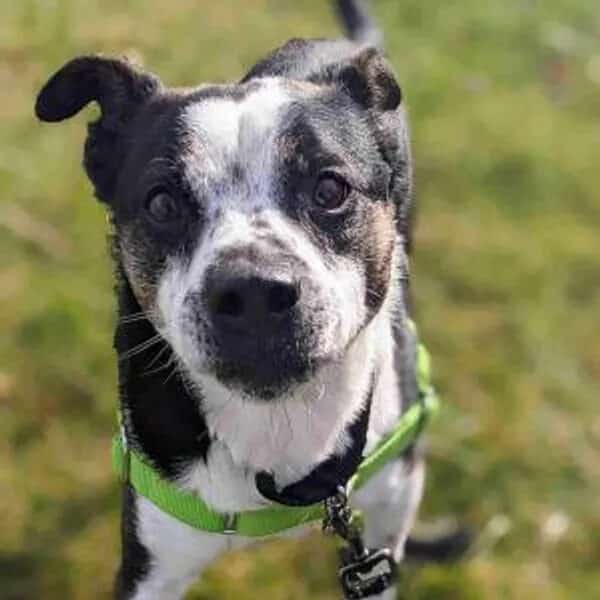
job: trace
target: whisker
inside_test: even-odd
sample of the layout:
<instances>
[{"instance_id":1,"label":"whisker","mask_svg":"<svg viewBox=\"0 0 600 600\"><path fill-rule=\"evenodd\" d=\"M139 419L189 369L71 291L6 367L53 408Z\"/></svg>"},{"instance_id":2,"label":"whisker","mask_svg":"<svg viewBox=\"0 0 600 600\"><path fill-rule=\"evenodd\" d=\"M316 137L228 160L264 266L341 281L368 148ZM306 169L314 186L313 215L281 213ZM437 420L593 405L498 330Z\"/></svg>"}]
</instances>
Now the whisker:
<instances>
[{"instance_id":1,"label":"whisker","mask_svg":"<svg viewBox=\"0 0 600 600\"><path fill-rule=\"evenodd\" d=\"M160 358L164 353L165 351L169 349L169 345L165 342L165 344L157 353L147 366L149 370Z\"/></svg>"},{"instance_id":2,"label":"whisker","mask_svg":"<svg viewBox=\"0 0 600 600\"><path fill-rule=\"evenodd\" d=\"M177 361L174 361L174 365L173 368L169 374L166 378L163 383L163 385L166 385L169 381L178 371L178 365Z\"/></svg>"},{"instance_id":3,"label":"whisker","mask_svg":"<svg viewBox=\"0 0 600 600\"><path fill-rule=\"evenodd\" d=\"M117 323L122 324L134 323L146 320L150 320L158 318L161 315L155 310L150 310L146 311L141 311L122 316L118 318Z\"/></svg>"},{"instance_id":4,"label":"whisker","mask_svg":"<svg viewBox=\"0 0 600 600\"><path fill-rule=\"evenodd\" d=\"M142 352L158 342L164 340L160 334L156 334L149 339L143 342L121 354L118 358L119 361L126 360Z\"/></svg>"},{"instance_id":5,"label":"whisker","mask_svg":"<svg viewBox=\"0 0 600 600\"><path fill-rule=\"evenodd\" d=\"M149 316L144 312L138 312L134 313L120 317L117 322L119 324L123 324L140 321L145 319Z\"/></svg>"},{"instance_id":6,"label":"whisker","mask_svg":"<svg viewBox=\"0 0 600 600\"><path fill-rule=\"evenodd\" d=\"M167 369L171 367L172 366L174 361L176 360L174 356L170 356L166 363L159 366L153 369L150 369L143 372L143 376L149 376L158 373Z\"/></svg>"}]
</instances>

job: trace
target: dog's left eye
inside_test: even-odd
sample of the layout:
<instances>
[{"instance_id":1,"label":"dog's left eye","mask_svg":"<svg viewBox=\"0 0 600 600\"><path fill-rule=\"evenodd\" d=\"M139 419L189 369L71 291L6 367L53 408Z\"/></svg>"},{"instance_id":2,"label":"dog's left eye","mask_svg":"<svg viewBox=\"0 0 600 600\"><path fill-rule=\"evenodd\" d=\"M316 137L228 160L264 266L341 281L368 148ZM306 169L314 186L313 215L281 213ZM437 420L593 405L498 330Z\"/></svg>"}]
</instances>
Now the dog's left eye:
<instances>
[{"instance_id":1,"label":"dog's left eye","mask_svg":"<svg viewBox=\"0 0 600 600\"><path fill-rule=\"evenodd\" d=\"M341 207L344 203L349 193L349 186L341 177L336 174L328 173L324 173L319 178L316 185L313 196L313 202L320 208L328 211L332 211Z\"/></svg>"},{"instance_id":2,"label":"dog's left eye","mask_svg":"<svg viewBox=\"0 0 600 600\"><path fill-rule=\"evenodd\" d=\"M179 205L173 197L173 196L163 189L156 189L149 194L146 203L146 208L153 220L159 223L164 224L178 220L181 214L181 210Z\"/></svg>"}]
</instances>

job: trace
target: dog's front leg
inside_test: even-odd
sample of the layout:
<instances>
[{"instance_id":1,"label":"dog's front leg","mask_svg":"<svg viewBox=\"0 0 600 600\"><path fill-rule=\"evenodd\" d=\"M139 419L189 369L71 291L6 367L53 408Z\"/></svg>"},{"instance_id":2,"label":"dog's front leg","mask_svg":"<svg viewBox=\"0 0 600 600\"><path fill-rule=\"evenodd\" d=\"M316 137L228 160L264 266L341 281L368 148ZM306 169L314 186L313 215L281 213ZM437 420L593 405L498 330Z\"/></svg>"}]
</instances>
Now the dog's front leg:
<instances>
[{"instance_id":1,"label":"dog's front leg","mask_svg":"<svg viewBox=\"0 0 600 600\"><path fill-rule=\"evenodd\" d=\"M204 568L234 544L233 540L225 536L205 533L196 530L166 514L144 498L137 495L130 487L126 486L123 497L122 530L122 560L117 577L115 595L118 600L175 600L181 598L192 582L196 580ZM235 547L243 545L243 541L236 540Z\"/></svg>"},{"instance_id":2,"label":"dog's front leg","mask_svg":"<svg viewBox=\"0 0 600 600\"><path fill-rule=\"evenodd\" d=\"M366 487L353 495L353 504L364 512L365 520L364 539L367 547L374 548L386 547L392 549L396 562L401 562L404 556L404 546L415 519L423 491L425 470L422 459L411 456L389 464L370 481ZM392 600L396 598L396 589L391 589L382 595L377 600Z\"/></svg>"}]
</instances>

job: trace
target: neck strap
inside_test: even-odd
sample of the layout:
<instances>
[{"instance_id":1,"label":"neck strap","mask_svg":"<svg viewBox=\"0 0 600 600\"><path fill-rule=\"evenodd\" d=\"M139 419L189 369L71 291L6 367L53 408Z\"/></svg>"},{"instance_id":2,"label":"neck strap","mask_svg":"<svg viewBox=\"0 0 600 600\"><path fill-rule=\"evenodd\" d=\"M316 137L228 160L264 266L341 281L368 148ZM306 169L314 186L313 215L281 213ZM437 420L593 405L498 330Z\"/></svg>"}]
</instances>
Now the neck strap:
<instances>
[{"instance_id":1,"label":"neck strap","mask_svg":"<svg viewBox=\"0 0 600 600\"><path fill-rule=\"evenodd\" d=\"M249 537L260 537L270 535L311 522L322 520L325 515L322 501L301 506L274 505L267 508L225 514L214 511L195 494L182 491L173 483L161 477L153 467L136 451L128 447L123 435L114 436L112 447L113 466L124 482L129 484L141 495L178 520L202 531L221 534L236 534ZM347 483L347 489L349 493L362 487L386 464L395 459L415 443L430 417L438 408L438 400L430 380L430 359L425 347L419 343L417 350L417 363L418 401L402 414L394 429L380 441L374 450L364 457ZM361 414L357 422L365 417Z\"/></svg>"}]
</instances>

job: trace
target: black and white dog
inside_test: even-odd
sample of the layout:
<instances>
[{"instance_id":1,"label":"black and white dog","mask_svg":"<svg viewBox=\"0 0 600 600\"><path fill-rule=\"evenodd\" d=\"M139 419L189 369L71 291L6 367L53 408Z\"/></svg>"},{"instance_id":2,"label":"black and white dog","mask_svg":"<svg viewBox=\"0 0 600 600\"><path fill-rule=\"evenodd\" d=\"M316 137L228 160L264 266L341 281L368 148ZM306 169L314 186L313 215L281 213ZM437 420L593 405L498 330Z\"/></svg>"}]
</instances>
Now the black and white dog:
<instances>
[{"instance_id":1,"label":"black and white dog","mask_svg":"<svg viewBox=\"0 0 600 600\"><path fill-rule=\"evenodd\" d=\"M258 508L277 502L295 504L318 502L331 493L331 473L321 478L321 466L345 455L360 421L365 423L361 451L368 452L393 426L406 408L411 366L406 352L407 258L410 242L411 164L406 118L401 92L391 69L378 48L379 34L358 1L340 0L338 6L350 40L291 40L256 64L239 83L167 90L157 78L122 60L91 56L76 58L59 70L40 92L35 111L43 121L59 121L73 116L92 100L100 103L101 117L89 126L84 165L98 198L108 206L114 228L114 254L118 277L119 322L116 333L123 423L128 442L168 480L200 497L221 514ZM250 543L246 538L203 533L180 522L125 485L122 530L123 557L116 584L118 598L180 598L199 572L224 551ZM424 469L412 452L390 463L352 500L365 513L367 545L391 547L399 561L422 494ZM338 460L340 484L353 474Z\"/></svg>"}]
</instances>

